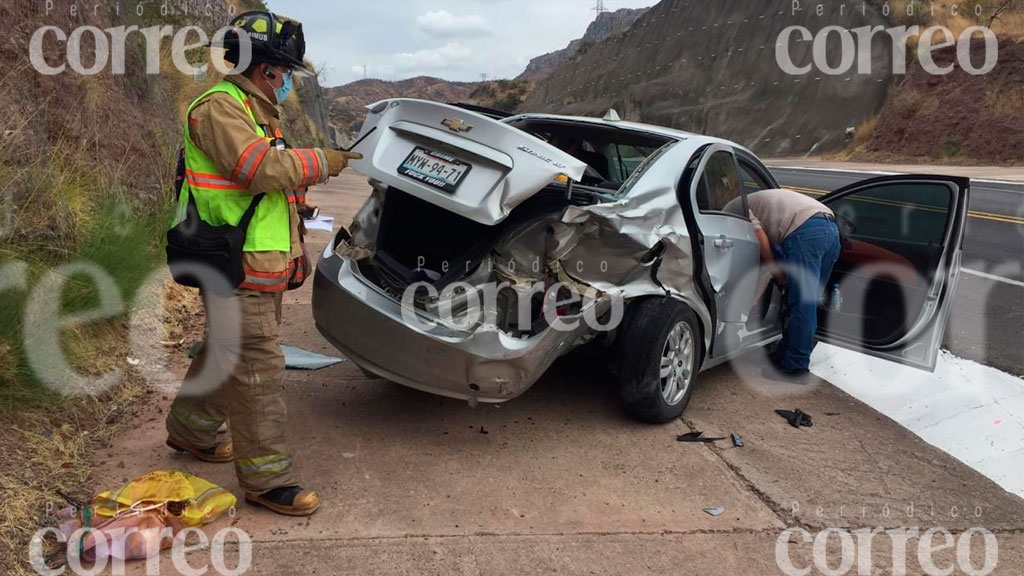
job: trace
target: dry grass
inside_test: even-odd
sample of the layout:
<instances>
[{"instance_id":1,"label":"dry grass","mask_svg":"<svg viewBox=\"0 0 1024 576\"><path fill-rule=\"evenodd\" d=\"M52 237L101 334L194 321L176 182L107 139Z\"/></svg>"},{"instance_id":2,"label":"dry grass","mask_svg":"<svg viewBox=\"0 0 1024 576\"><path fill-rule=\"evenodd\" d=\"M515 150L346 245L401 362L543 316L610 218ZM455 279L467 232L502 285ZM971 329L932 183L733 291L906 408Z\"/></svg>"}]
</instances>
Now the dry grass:
<instances>
[{"instance_id":1,"label":"dry grass","mask_svg":"<svg viewBox=\"0 0 1024 576\"><path fill-rule=\"evenodd\" d=\"M150 362L136 369L125 366L128 349L126 327L123 322L112 321L88 326L63 334L70 360L80 374L101 374L113 369L124 369L123 381L113 390L100 396L65 398L52 403L47 410L0 414L0 424L6 432L0 441L0 560L0 572L14 576L27 576L33 573L25 562L30 537L39 529L56 525L52 512L68 505L66 495L78 502L89 502L93 496L83 490L89 481L94 451L108 446L112 437L129 424L132 413L152 394L156 378L169 378L167 369ZM165 294L164 305L145 309L137 328L151 331L160 340L178 342L198 325L198 299L193 291L171 284ZM11 351L0 342L0 361Z\"/></svg>"},{"instance_id":2,"label":"dry grass","mask_svg":"<svg viewBox=\"0 0 1024 576\"><path fill-rule=\"evenodd\" d=\"M52 412L10 415L0 419L6 433L0 443L0 458L5 463L0 472L0 566L13 576L34 574L26 562L29 540L38 529L55 525L52 512L68 505L67 496L79 501L90 501L90 495L83 493L82 488L88 482L93 451L109 444L111 438L126 422L134 406L148 394L148 388L139 378L129 376L119 388L104 398L73 400L54 406Z\"/></svg>"},{"instance_id":3,"label":"dry grass","mask_svg":"<svg viewBox=\"0 0 1024 576\"><path fill-rule=\"evenodd\" d=\"M878 115L876 114L865 120L857 126L854 138L851 145L855 148L861 147L867 144L873 134L878 122Z\"/></svg>"}]
</instances>

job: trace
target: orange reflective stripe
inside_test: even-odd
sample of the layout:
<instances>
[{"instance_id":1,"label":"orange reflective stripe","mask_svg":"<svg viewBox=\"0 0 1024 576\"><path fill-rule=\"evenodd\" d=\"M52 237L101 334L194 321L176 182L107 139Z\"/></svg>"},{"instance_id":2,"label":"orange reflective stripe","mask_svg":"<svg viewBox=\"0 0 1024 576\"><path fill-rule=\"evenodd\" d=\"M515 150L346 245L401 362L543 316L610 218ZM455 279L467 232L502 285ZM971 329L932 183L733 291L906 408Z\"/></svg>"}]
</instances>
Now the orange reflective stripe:
<instances>
[{"instance_id":1,"label":"orange reflective stripe","mask_svg":"<svg viewBox=\"0 0 1024 576\"><path fill-rule=\"evenodd\" d=\"M265 292L278 292L287 290L290 274L290 270L284 270L276 272L264 272L245 268L244 271L246 276L240 287L244 289Z\"/></svg>"},{"instance_id":2,"label":"orange reflective stripe","mask_svg":"<svg viewBox=\"0 0 1024 576\"><path fill-rule=\"evenodd\" d=\"M293 151L298 157L302 165L303 173L302 181L303 185L310 179L311 168L309 164L309 159L304 150L300 149L293 149Z\"/></svg>"},{"instance_id":3,"label":"orange reflective stripe","mask_svg":"<svg viewBox=\"0 0 1024 576\"><path fill-rule=\"evenodd\" d=\"M288 281L286 280L280 283L273 285L267 285L259 283L254 283L247 280L242 282L238 287L242 289L263 292L269 292L273 293L286 291L288 286Z\"/></svg>"},{"instance_id":4,"label":"orange reflective stripe","mask_svg":"<svg viewBox=\"0 0 1024 576\"><path fill-rule=\"evenodd\" d=\"M306 149L293 149L303 163L304 173L303 179L301 187L305 188L316 184L320 179L322 171L320 163L314 150Z\"/></svg>"},{"instance_id":5,"label":"orange reflective stripe","mask_svg":"<svg viewBox=\"0 0 1024 576\"><path fill-rule=\"evenodd\" d=\"M262 272L257 270L245 269L246 275L263 280L270 280L288 278L288 271L284 270L279 272Z\"/></svg>"},{"instance_id":6,"label":"orange reflective stripe","mask_svg":"<svg viewBox=\"0 0 1024 576\"><path fill-rule=\"evenodd\" d=\"M263 139L254 142L243 152L236 165L231 179L242 184L247 188L249 187L265 157L269 152L271 147L269 141Z\"/></svg>"},{"instance_id":7,"label":"orange reflective stripe","mask_svg":"<svg viewBox=\"0 0 1024 576\"><path fill-rule=\"evenodd\" d=\"M197 172L190 169L186 169L186 174L200 178L209 179L215 179L229 181L219 174Z\"/></svg>"},{"instance_id":8,"label":"orange reflective stripe","mask_svg":"<svg viewBox=\"0 0 1024 576\"><path fill-rule=\"evenodd\" d=\"M306 262L304 258L299 258L292 261L289 268L291 272L290 276L292 283L304 281L308 277L309 271L306 266Z\"/></svg>"},{"instance_id":9,"label":"orange reflective stripe","mask_svg":"<svg viewBox=\"0 0 1024 576\"><path fill-rule=\"evenodd\" d=\"M244 191L245 189L241 187L236 183L215 174L202 173L186 170L186 178L190 186L195 188L206 189Z\"/></svg>"}]
</instances>

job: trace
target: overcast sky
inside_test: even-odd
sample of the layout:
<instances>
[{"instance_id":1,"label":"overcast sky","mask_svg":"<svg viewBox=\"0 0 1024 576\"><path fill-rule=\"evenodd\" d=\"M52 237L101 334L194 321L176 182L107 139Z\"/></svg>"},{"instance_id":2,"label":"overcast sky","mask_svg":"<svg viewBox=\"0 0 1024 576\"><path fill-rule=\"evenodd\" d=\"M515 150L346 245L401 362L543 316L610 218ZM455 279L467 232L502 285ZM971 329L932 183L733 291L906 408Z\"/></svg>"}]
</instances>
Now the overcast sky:
<instances>
[{"instance_id":1,"label":"overcast sky","mask_svg":"<svg viewBox=\"0 0 1024 576\"><path fill-rule=\"evenodd\" d=\"M328 86L343 84L362 78L365 64L368 76L391 80L423 75L436 76L451 80L478 81L483 73L492 78L511 78L522 72L531 58L565 47L571 40L581 37L594 17L596 0L374 0L360 2L329 0L306 0L300 1L268 0L271 10L302 21L307 39L307 57L319 65L327 65ZM609 10L652 6L657 0L604 0Z\"/></svg>"}]
</instances>

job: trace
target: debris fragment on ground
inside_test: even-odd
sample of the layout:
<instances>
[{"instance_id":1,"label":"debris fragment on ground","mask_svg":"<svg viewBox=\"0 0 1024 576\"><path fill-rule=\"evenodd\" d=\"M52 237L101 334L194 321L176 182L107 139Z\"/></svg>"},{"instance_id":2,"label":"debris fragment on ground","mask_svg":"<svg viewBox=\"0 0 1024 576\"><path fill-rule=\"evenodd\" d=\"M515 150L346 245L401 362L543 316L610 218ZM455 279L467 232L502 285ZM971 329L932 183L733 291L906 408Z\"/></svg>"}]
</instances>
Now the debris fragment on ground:
<instances>
[{"instance_id":1,"label":"debris fragment on ground","mask_svg":"<svg viewBox=\"0 0 1024 576\"><path fill-rule=\"evenodd\" d=\"M281 347L285 357L287 369L297 370L312 371L324 369L347 361L346 359L323 355L292 346L282 345Z\"/></svg>"},{"instance_id":2,"label":"debris fragment on ground","mask_svg":"<svg viewBox=\"0 0 1024 576\"><path fill-rule=\"evenodd\" d=\"M704 437L702 432L693 432L677 436L677 442L686 443L697 443L710 444L727 439L725 438L716 438Z\"/></svg>"},{"instance_id":3,"label":"debris fragment on ground","mask_svg":"<svg viewBox=\"0 0 1024 576\"><path fill-rule=\"evenodd\" d=\"M776 410L776 413L788 421L790 425L795 428L806 427L813 427L812 417L799 409L793 411L781 410Z\"/></svg>"}]
</instances>

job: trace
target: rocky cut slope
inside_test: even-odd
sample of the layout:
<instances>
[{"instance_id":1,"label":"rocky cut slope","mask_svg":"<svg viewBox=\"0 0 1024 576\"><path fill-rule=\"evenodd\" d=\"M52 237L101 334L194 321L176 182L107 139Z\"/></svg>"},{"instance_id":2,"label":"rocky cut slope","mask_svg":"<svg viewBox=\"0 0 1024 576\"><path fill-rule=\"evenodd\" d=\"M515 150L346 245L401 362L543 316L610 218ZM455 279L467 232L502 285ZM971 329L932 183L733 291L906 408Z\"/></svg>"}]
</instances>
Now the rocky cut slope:
<instances>
[{"instance_id":1,"label":"rocky cut slope","mask_svg":"<svg viewBox=\"0 0 1024 576\"><path fill-rule=\"evenodd\" d=\"M886 25L884 18L869 4L839 10L843 2L824 1L824 15L818 16L813 8L793 12L789 1L773 0L769 2L664 0L640 18L626 33L596 45L574 61L562 65L538 84L523 106L525 110L597 116L614 107L624 119L663 125L732 139L766 155L789 155L836 149L844 145L847 127L856 126L877 112L884 103L891 76L891 43L885 42L886 34L877 36L870 53L872 73L859 75L855 66L850 72L834 76L814 71L805 75L787 75L776 61L775 48L782 30L792 25L804 26L815 36L825 26L836 25L851 29L867 25ZM792 42L792 58L797 67L812 62L811 42ZM833 33L827 46L828 60L834 67L839 61L839 36Z\"/></svg>"},{"instance_id":2,"label":"rocky cut slope","mask_svg":"<svg viewBox=\"0 0 1024 576\"><path fill-rule=\"evenodd\" d=\"M583 37L572 41L566 48L540 56L531 60L524 72L515 79L519 80L538 80L548 75L560 66L570 61L580 54L586 52L594 45L614 36L624 33L641 17L648 12L649 8L631 9L625 8L610 12L599 13L596 19L588 27Z\"/></svg>"}]
</instances>

